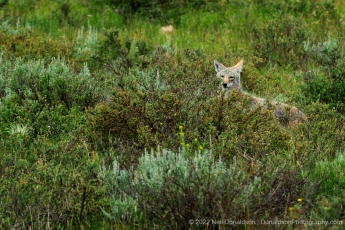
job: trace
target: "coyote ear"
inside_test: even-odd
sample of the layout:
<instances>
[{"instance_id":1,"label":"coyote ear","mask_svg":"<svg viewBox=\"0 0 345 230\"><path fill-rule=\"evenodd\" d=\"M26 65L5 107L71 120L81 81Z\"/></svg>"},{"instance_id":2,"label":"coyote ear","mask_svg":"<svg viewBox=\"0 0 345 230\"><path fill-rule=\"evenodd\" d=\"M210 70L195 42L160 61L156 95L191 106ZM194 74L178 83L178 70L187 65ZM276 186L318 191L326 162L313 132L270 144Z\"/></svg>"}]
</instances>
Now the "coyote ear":
<instances>
[{"instance_id":1,"label":"coyote ear","mask_svg":"<svg viewBox=\"0 0 345 230\"><path fill-rule=\"evenodd\" d=\"M216 72L222 71L221 70L225 67L223 65L216 60L214 60L214 64Z\"/></svg>"},{"instance_id":2,"label":"coyote ear","mask_svg":"<svg viewBox=\"0 0 345 230\"><path fill-rule=\"evenodd\" d=\"M236 65L230 68L234 69L239 73L243 72L242 71L243 64L243 60L242 60L236 64Z\"/></svg>"}]
</instances>

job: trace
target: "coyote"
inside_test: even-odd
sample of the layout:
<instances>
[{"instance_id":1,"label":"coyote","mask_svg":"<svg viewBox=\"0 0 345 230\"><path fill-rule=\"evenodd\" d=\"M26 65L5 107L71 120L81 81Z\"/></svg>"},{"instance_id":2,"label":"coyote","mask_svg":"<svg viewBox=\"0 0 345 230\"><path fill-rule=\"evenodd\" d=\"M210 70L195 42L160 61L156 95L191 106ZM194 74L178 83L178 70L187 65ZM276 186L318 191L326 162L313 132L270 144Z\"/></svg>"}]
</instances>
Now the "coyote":
<instances>
[{"instance_id":1,"label":"coyote","mask_svg":"<svg viewBox=\"0 0 345 230\"><path fill-rule=\"evenodd\" d=\"M231 67L226 67L220 63L216 60L214 60L215 69L217 73L217 77L221 78L222 82L221 86L225 97L227 97L230 91L237 92L240 96L247 97L251 97L251 108L258 106L266 110L271 106L274 115L279 121L282 126L287 126L294 127L301 123L308 123L308 119L304 113L300 111L297 107L288 105L283 103L279 103L275 101L268 101L265 99L253 96L246 92L242 90L240 75L242 71L243 63L243 59L235 65Z\"/></svg>"}]
</instances>

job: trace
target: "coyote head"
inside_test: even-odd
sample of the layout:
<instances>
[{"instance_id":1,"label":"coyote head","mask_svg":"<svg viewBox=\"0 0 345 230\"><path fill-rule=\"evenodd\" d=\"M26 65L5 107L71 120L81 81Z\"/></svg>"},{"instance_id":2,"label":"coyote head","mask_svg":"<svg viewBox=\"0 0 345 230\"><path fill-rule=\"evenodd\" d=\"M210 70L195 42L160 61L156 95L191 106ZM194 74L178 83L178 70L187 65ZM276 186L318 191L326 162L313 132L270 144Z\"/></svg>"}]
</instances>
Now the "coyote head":
<instances>
[{"instance_id":1,"label":"coyote head","mask_svg":"<svg viewBox=\"0 0 345 230\"><path fill-rule=\"evenodd\" d=\"M222 82L222 87L223 91L228 91L233 89L237 89L241 90L240 73L242 72L243 60L242 60L234 66L232 67L226 67L222 64L220 63L216 60L214 60L214 63L217 74L217 77L221 78Z\"/></svg>"}]
</instances>

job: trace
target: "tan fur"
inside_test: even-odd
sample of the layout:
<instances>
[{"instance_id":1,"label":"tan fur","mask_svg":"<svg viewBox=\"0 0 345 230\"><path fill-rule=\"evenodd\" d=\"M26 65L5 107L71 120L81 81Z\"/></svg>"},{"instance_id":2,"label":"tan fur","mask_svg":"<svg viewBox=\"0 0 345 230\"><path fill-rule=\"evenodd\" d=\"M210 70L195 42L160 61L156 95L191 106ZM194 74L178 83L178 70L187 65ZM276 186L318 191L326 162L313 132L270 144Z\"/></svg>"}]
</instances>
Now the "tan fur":
<instances>
[{"instance_id":1,"label":"tan fur","mask_svg":"<svg viewBox=\"0 0 345 230\"><path fill-rule=\"evenodd\" d=\"M252 102L251 103L251 107L253 108L258 106L266 110L272 110L273 115L279 120L280 124L284 126L295 127L301 123L308 123L308 117L296 107L274 101L268 101L265 99L253 96L246 92L242 90L240 75L242 71L243 59L233 67L226 67L214 59L214 63L217 74L217 77L221 78L222 82L222 89L226 98L230 92L237 92L241 96L250 97Z\"/></svg>"}]
</instances>

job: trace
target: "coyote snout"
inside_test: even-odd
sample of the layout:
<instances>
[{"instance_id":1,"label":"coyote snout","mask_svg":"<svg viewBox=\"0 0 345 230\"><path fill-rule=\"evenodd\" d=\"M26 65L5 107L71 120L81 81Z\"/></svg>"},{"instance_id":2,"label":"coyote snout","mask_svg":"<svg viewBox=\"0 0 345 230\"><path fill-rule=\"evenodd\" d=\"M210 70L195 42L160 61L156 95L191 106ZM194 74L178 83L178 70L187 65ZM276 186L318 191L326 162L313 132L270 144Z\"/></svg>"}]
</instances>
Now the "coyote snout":
<instances>
[{"instance_id":1,"label":"coyote snout","mask_svg":"<svg viewBox=\"0 0 345 230\"><path fill-rule=\"evenodd\" d=\"M242 60L234 66L230 67L226 67L222 64L215 60L214 59L214 63L218 78L222 79L222 89L226 98L229 92L235 91L242 96L247 96L251 98L251 108L258 106L266 110L272 105L273 110L273 114L279 121L283 126L295 126L301 123L308 123L308 119L304 113L300 111L297 107L288 105L283 103L279 103L275 101L268 101L265 99L253 96L246 92L242 90L240 75L242 71L243 64L243 60Z\"/></svg>"},{"instance_id":2,"label":"coyote snout","mask_svg":"<svg viewBox=\"0 0 345 230\"><path fill-rule=\"evenodd\" d=\"M229 88L231 87L233 83L224 83L222 84L224 89Z\"/></svg>"}]
</instances>

